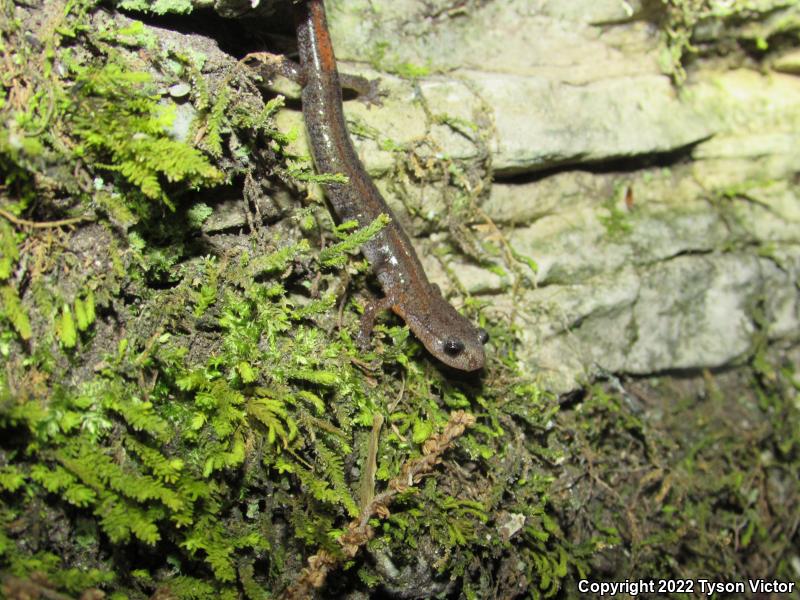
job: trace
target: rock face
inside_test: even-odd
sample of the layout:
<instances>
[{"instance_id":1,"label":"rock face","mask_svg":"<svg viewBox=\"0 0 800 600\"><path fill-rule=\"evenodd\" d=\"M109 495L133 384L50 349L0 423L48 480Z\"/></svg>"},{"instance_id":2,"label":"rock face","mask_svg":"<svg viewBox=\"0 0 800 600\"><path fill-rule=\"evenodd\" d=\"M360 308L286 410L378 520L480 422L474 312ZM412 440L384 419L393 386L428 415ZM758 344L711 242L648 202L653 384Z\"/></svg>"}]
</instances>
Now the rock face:
<instances>
[{"instance_id":1,"label":"rock face","mask_svg":"<svg viewBox=\"0 0 800 600\"><path fill-rule=\"evenodd\" d=\"M385 43L384 63L428 65L431 72L414 85L384 75L383 86L391 93L382 109L370 111L348 102L348 117L379 132L377 139L391 139L395 147L414 148L419 160L443 155L475 170L492 168L495 179L479 200L484 217L498 227L511 250L539 264L533 283L513 295L510 280L454 256L445 259L466 289L488 301L487 313L498 318L514 314L526 337L521 356L552 390L565 391L602 372L646 373L725 366L746 357L761 341L800 339L800 302L797 285L800 268L800 206L796 182L800 153L800 79L793 75L792 54L770 59L775 71L744 62L695 61L686 84L678 90L658 67L662 48L656 31L645 21L622 22L639 8L635 3L607 2L570 3L569 11L559 2L493 2L461 14L427 13L416 2L370 2L379 18L364 20L362 2L331 6L330 19L339 58L364 62L372 49ZM441 214L447 207L430 187L410 183L404 192L426 208L415 211L424 218ZM358 144L368 168L378 174L392 165L392 155L368 141ZM419 232L431 225L410 219L391 190L387 195L411 230ZM429 273L448 287L440 266L429 260ZM479 241L498 232L474 222ZM456 134L451 123L469 123L473 125ZM428 156L417 142L425 136Z\"/></svg>"}]
</instances>

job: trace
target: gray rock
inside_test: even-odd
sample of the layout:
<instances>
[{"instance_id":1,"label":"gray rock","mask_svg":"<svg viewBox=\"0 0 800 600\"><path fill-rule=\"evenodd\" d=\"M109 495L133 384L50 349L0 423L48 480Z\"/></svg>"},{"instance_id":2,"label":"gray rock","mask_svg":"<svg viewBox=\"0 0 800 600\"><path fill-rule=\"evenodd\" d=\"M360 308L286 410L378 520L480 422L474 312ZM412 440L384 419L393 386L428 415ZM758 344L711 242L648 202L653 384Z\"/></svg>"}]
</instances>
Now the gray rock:
<instances>
[{"instance_id":1,"label":"gray rock","mask_svg":"<svg viewBox=\"0 0 800 600\"><path fill-rule=\"evenodd\" d=\"M384 8L368 30L358 3L331 7L331 20L339 57L362 59L382 37L397 38L396 22L421 21L424 33L413 46L399 41L391 46L394 63L406 61L436 69L457 69L446 77L435 77L421 81L420 92L434 111L473 121L476 114L491 109L495 129L491 143L493 166L498 175L525 173L567 163L587 163L645 154L669 152L707 137L712 131L691 105L680 102L668 79L658 72L657 47L642 24L628 25L626 38L617 27L602 35L590 20L612 20L626 13L625 3L605 2L586 13L583 5L568 13L570 21L563 20L564 13L548 5L539 9L519 0L506 3L491 3L432 27L419 15L425 9L413 3L398 2ZM412 126L424 120L424 116L393 113L392 105L382 111L388 124ZM455 145L444 146L457 157L468 157L468 151ZM391 136L401 143L414 135L399 130ZM631 52L621 52L618 44L627 45ZM402 95L414 99L410 91Z\"/></svg>"},{"instance_id":2,"label":"gray rock","mask_svg":"<svg viewBox=\"0 0 800 600\"><path fill-rule=\"evenodd\" d=\"M712 368L736 363L747 356L762 333L772 339L796 340L800 321L800 304L795 287L800 250L796 248L783 259L793 267L781 270L772 260L741 253L729 254L684 255L640 269L625 266L611 278L601 276L588 280L582 285L552 285L527 293L521 306L533 319L526 329L526 338L521 353L553 390L566 391L599 374L621 372L641 375L670 370Z\"/></svg>"},{"instance_id":3,"label":"gray rock","mask_svg":"<svg viewBox=\"0 0 800 600\"><path fill-rule=\"evenodd\" d=\"M772 66L776 71L792 74L800 74L800 50L792 50L782 55L773 61Z\"/></svg>"},{"instance_id":4,"label":"gray rock","mask_svg":"<svg viewBox=\"0 0 800 600\"><path fill-rule=\"evenodd\" d=\"M471 73L466 76L477 86L482 97L495 110L496 144L493 148L493 165L498 175L519 174L565 164L585 164L643 155L665 153L687 146L708 137L712 132L707 123L690 107L679 102L666 76L654 75L596 81L582 86L571 86L547 79L499 74Z\"/></svg>"}]
</instances>

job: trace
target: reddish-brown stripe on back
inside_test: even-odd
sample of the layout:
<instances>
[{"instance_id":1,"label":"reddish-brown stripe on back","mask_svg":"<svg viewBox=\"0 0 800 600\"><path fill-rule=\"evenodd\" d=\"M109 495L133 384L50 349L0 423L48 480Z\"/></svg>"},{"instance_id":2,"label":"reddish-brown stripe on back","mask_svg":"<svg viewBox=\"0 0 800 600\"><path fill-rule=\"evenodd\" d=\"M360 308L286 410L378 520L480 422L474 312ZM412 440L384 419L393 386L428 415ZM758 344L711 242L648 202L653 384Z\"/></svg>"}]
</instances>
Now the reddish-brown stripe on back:
<instances>
[{"instance_id":1,"label":"reddish-brown stripe on back","mask_svg":"<svg viewBox=\"0 0 800 600\"><path fill-rule=\"evenodd\" d=\"M328 72L330 72L336 69L336 63L332 44L326 22L324 6L321 0L312 0L309 4L314 30L314 35L322 69Z\"/></svg>"}]
</instances>

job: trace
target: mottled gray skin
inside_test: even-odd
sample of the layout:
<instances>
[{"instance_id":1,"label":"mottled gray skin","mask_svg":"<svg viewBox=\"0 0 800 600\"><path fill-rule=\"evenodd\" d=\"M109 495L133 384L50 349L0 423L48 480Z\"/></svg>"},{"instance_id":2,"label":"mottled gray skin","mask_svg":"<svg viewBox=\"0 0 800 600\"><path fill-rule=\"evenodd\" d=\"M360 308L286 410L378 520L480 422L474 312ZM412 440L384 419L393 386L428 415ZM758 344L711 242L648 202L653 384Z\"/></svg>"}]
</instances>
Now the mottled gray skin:
<instances>
[{"instance_id":1,"label":"mottled gray skin","mask_svg":"<svg viewBox=\"0 0 800 600\"><path fill-rule=\"evenodd\" d=\"M362 250L381 284L385 297L368 308L362 321L362 339L368 339L377 311L388 307L401 317L430 353L448 366L465 371L473 371L483 368L485 361L484 344L489 336L456 311L442 296L438 288L430 283L410 241L363 167L350 140L343 115L341 86L321 0L309 0L297 7L297 30L300 66L296 76L303 88L302 97L303 113L317 170L322 173L340 173L348 176L347 184L326 184L326 196L340 221L355 220L361 226L366 226L382 214L388 215L392 220L376 237L362 246Z\"/></svg>"}]
</instances>

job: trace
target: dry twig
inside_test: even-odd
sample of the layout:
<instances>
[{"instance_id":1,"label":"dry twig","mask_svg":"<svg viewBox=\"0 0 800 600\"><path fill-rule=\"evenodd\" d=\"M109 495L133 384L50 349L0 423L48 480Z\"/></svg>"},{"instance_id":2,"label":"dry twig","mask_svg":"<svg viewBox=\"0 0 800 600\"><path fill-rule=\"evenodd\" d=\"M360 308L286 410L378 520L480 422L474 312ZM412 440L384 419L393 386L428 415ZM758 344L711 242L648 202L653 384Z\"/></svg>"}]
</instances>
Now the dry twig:
<instances>
[{"instance_id":1,"label":"dry twig","mask_svg":"<svg viewBox=\"0 0 800 600\"><path fill-rule=\"evenodd\" d=\"M389 482L385 491L373 497L370 503L362 509L362 514L348 525L348 531L337 540L342 548L342 556L338 557L323 549L309 558L307 567L303 569L295 583L286 590L283 596L284 600L306 600L313 597L313 592L323 586L329 573L340 565L341 560L353 558L361 547L373 537L374 533L368 521L375 516L386 518L390 515L388 506L394 497L415 485L441 461L441 456L450 446L454 440L463 434L466 429L475 423L475 417L464 411L455 411L441 433L428 439L423 446L423 456L407 461L403 466L399 475Z\"/></svg>"}]
</instances>

